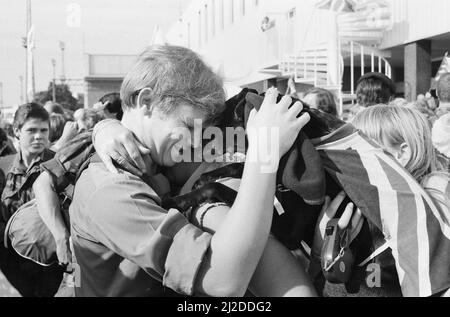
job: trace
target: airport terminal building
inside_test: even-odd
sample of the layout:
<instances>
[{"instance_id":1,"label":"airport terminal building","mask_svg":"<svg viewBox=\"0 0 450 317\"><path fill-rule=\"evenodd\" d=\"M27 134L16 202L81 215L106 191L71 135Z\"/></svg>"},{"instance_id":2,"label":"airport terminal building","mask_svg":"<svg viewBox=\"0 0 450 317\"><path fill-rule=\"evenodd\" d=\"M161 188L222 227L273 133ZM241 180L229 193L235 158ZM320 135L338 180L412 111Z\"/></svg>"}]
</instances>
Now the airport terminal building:
<instances>
[{"instance_id":1,"label":"airport terminal building","mask_svg":"<svg viewBox=\"0 0 450 317\"><path fill-rule=\"evenodd\" d=\"M433 85L433 81L446 53L450 48L450 19L442 12L450 12L450 2L445 0L278 0L194 0L166 36L168 43L186 46L200 53L224 78L228 84L238 86L250 86L261 91L271 86L277 86L281 92L286 88L288 79L293 78L299 92L315 86L333 90L343 105L353 101L355 96L355 84L361 74L372 71L383 72L396 82L399 94L410 100L416 99L417 95L429 91Z\"/></svg>"}]
</instances>

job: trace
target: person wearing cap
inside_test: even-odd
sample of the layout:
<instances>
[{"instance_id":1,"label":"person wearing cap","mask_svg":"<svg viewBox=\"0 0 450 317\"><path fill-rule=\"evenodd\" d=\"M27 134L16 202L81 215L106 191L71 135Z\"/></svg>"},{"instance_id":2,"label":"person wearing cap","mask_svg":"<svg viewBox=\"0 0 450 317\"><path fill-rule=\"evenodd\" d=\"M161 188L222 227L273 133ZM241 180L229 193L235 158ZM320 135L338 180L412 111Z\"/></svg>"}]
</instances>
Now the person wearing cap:
<instances>
[{"instance_id":1,"label":"person wearing cap","mask_svg":"<svg viewBox=\"0 0 450 317\"><path fill-rule=\"evenodd\" d=\"M390 78L383 74L375 72L371 72L364 75L358 80L357 84L357 88L356 92L358 105L365 108L376 105L381 104L388 104L392 101L395 96L396 92L396 88L394 82Z\"/></svg>"}]
</instances>

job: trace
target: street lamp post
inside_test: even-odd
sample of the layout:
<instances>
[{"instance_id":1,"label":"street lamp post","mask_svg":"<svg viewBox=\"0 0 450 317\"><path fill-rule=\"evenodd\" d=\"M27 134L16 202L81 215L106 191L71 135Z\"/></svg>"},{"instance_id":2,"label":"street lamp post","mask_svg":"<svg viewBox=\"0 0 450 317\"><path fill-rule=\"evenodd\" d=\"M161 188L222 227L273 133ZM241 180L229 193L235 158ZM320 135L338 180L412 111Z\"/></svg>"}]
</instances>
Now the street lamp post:
<instances>
[{"instance_id":1,"label":"street lamp post","mask_svg":"<svg viewBox=\"0 0 450 317\"><path fill-rule=\"evenodd\" d=\"M27 95L28 83L27 85L28 77L28 55L27 46L28 48L27 41L27 37L22 37L22 45L25 50L25 95ZM26 97L26 102L28 102L28 97ZM22 102L23 104L23 101Z\"/></svg>"},{"instance_id":2,"label":"street lamp post","mask_svg":"<svg viewBox=\"0 0 450 317\"><path fill-rule=\"evenodd\" d=\"M65 49L66 47L64 42L63 41L59 41L59 45L61 50L61 81L64 85L66 79L65 72Z\"/></svg>"},{"instance_id":3,"label":"street lamp post","mask_svg":"<svg viewBox=\"0 0 450 317\"><path fill-rule=\"evenodd\" d=\"M29 74L29 63L32 62L28 60L28 40L29 40L28 36L31 28L32 12L31 4L31 0L26 0L26 36L24 41L24 45L26 54L26 61L25 86L25 90L26 100L27 104L29 101L28 90L30 89L29 85L33 84L29 81L29 76L31 76L31 74Z\"/></svg>"},{"instance_id":4,"label":"street lamp post","mask_svg":"<svg viewBox=\"0 0 450 317\"><path fill-rule=\"evenodd\" d=\"M53 69L53 75L52 92L52 99L55 104L56 102L56 61L57 60L53 59L51 61Z\"/></svg>"},{"instance_id":5,"label":"street lamp post","mask_svg":"<svg viewBox=\"0 0 450 317\"><path fill-rule=\"evenodd\" d=\"M21 74L19 77L20 85L20 103L23 104L24 102L24 78Z\"/></svg>"},{"instance_id":6,"label":"street lamp post","mask_svg":"<svg viewBox=\"0 0 450 317\"><path fill-rule=\"evenodd\" d=\"M4 83L0 82L0 112L1 110L2 108L3 110L3 84Z\"/></svg>"}]
</instances>

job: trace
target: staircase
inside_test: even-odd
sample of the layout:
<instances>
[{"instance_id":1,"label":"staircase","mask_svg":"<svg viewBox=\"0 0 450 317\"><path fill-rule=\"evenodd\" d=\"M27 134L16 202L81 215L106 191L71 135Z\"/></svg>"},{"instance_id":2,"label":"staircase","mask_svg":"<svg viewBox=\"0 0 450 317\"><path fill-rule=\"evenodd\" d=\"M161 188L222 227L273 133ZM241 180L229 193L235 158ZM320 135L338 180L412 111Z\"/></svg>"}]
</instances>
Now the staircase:
<instances>
[{"instance_id":1,"label":"staircase","mask_svg":"<svg viewBox=\"0 0 450 317\"><path fill-rule=\"evenodd\" d=\"M277 70L282 77L286 78L293 77L295 82L312 85L316 87L324 88L335 92L339 99L341 114L345 103L354 103L355 99L356 81L355 71L360 76L368 72L382 72L391 78L392 70L388 60L390 54L377 49L382 39L384 31L388 29L390 25L391 10L387 1L379 0L326 0L320 2L316 9L317 13L326 11L327 16L334 21L328 21L332 26L329 33L329 38L322 42L316 43L312 47L302 49L295 54L285 56L281 62ZM350 69L350 91L344 92L342 91L345 68ZM271 69L266 72L275 71Z\"/></svg>"}]
</instances>

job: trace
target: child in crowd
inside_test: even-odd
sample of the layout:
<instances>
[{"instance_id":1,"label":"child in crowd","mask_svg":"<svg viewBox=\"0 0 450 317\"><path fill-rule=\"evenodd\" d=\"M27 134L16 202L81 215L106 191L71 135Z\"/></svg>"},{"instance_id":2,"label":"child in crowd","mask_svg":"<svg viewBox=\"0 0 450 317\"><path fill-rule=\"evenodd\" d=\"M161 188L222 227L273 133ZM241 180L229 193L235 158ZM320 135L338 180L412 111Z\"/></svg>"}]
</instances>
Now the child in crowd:
<instances>
[{"instance_id":1,"label":"child in crowd","mask_svg":"<svg viewBox=\"0 0 450 317\"><path fill-rule=\"evenodd\" d=\"M447 172L448 164L448 160L438 155L433 145L430 126L426 118L416 110L405 107L380 105L369 108L359 114L352 123L370 138L374 140L396 159L429 193L441 209L441 213L450 224L450 210L448 190L450 182L450 176Z\"/></svg>"}]
</instances>

